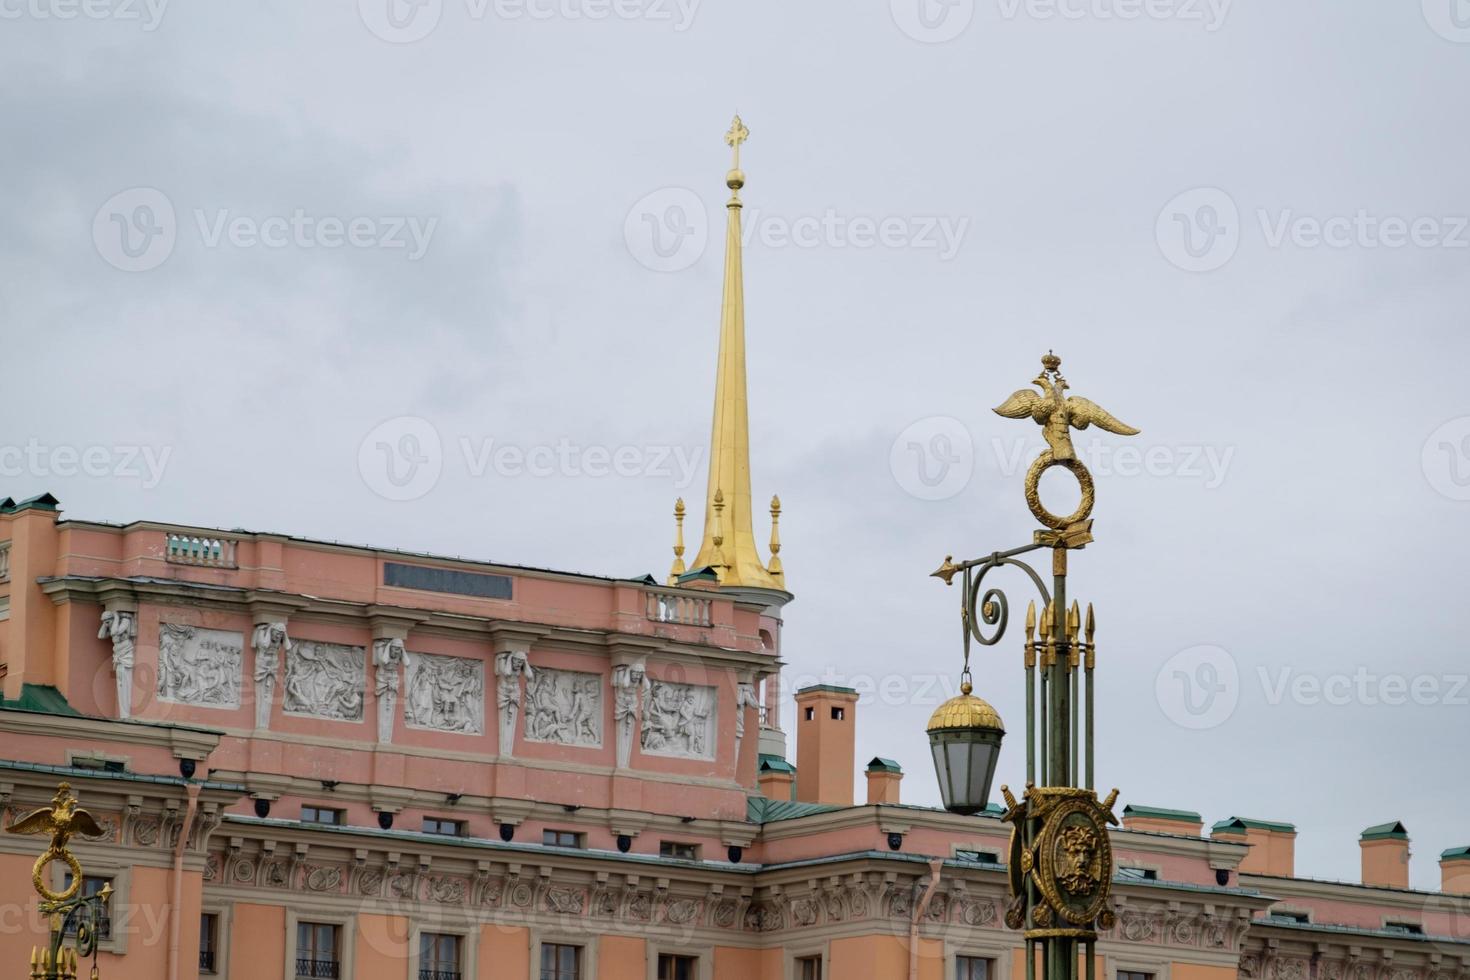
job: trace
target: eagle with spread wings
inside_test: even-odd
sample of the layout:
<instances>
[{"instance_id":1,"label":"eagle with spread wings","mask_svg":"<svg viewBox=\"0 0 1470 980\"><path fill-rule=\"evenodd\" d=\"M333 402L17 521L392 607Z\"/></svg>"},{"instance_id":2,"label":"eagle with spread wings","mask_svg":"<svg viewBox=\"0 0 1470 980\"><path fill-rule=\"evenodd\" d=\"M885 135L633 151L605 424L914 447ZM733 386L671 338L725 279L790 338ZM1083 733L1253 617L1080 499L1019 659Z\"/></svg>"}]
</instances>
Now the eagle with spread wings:
<instances>
[{"instance_id":1,"label":"eagle with spread wings","mask_svg":"<svg viewBox=\"0 0 1470 980\"><path fill-rule=\"evenodd\" d=\"M89 812L79 807L76 799L72 796L69 784L61 783L51 806L39 809L6 827L8 833L28 835L47 834L52 835L52 850L62 851L73 834L91 837L101 836L104 832Z\"/></svg>"},{"instance_id":2,"label":"eagle with spread wings","mask_svg":"<svg viewBox=\"0 0 1470 980\"><path fill-rule=\"evenodd\" d=\"M1120 435L1136 435L1139 430L1124 423L1090 400L1076 396L1062 397L1069 385L1056 371L1061 359L1052 356L1043 360L1046 368L1032 383L1041 389L1041 394L1026 388L1016 391L993 411L1004 417L1018 419L1031 418L1043 427L1043 435L1050 448L1054 460L1060 461L1076 459L1069 428L1084 429L1093 424L1106 431Z\"/></svg>"}]
</instances>

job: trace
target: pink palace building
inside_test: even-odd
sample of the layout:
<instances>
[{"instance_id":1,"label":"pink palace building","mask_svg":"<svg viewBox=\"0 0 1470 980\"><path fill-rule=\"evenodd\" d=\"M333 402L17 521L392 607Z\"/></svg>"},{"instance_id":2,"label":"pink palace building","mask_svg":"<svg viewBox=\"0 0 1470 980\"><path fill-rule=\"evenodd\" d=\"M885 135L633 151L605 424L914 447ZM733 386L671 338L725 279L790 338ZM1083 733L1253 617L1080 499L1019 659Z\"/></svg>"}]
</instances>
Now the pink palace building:
<instances>
[{"instance_id":1,"label":"pink palace building","mask_svg":"<svg viewBox=\"0 0 1470 980\"><path fill-rule=\"evenodd\" d=\"M69 782L105 833L73 842L86 870L85 889L116 891L99 961L103 978L270 980L1021 980L1021 935L1003 927L1008 829L995 811L970 818L901 803L898 763L854 759L855 692L822 685L796 693L796 718L780 717L781 625L789 593L773 526L767 560L757 544L750 479L740 238L742 172L732 169L709 480L698 550L686 565L681 541L666 581L610 578L341 545L279 535L140 522L120 526L63 518L54 497L0 502L0 808L7 826ZM1470 980L1470 847L1443 850L1441 892L1408 888L1409 833L1397 822L1363 830L1361 884L1295 877L1292 824L1229 816L1208 831L1198 813L1130 805L1114 837L1117 923L1097 944L1099 976L1130 980ZM44 930L29 883L39 840L0 833L0 964L18 977ZM852 796L858 765L866 773L866 800Z\"/></svg>"}]
</instances>

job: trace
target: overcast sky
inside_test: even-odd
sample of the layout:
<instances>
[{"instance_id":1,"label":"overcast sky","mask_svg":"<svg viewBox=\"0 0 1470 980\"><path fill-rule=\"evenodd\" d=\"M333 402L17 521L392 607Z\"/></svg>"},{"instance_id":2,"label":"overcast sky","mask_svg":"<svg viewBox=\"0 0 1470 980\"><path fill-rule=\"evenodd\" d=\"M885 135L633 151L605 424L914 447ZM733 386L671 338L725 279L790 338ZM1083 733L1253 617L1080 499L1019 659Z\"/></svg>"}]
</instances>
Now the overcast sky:
<instances>
[{"instance_id":1,"label":"overcast sky","mask_svg":"<svg viewBox=\"0 0 1470 980\"><path fill-rule=\"evenodd\" d=\"M71 518L240 527L612 575L667 574L674 497L685 496L700 527L718 320L729 116L746 120L747 301L754 493L782 495L789 677L881 688L859 708L859 762L880 753L904 764L907 802L938 800L922 727L959 669L958 592L926 576L947 553L973 557L1030 540L1021 484L1041 431L990 413L1055 348L1071 385L1143 433L1077 436L1097 476L1096 543L1073 557L1073 592L1099 611L1099 779L1129 802L1296 822L1299 874L1357 880L1359 831L1400 818L1413 836L1413 883L1436 887L1438 851L1470 842L1463 754L1470 728L1464 557L1470 537L1469 234L1463 94L1470 83L1470 11L1461 0L1236 0L872 0L862 4L635 0L347 0L186 5L178 0L0 0L5 146L0 152L0 311L5 367L0 496L54 491ZM977 683L1011 727L998 781L1024 781L1020 633L977 653ZM1007 578L1019 614L1024 581Z\"/></svg>"}]
</instances>

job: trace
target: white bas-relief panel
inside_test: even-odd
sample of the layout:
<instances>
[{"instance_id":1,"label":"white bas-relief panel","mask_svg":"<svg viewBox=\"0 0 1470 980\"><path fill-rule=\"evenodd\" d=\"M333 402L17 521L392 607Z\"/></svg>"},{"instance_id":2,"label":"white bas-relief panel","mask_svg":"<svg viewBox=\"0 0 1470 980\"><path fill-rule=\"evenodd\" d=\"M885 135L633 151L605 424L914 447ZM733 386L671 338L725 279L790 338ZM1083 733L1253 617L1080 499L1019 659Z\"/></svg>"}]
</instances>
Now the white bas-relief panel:
<instances>
[{"instance_id":1,"label":"white bas-relief panel","mask_svg":"<svg viewBox=\"0 0 1470 980\"><path fill-rule=\"evenodd\" d=\"M158 693L161 700L194 706L233 709L241 706L242 673L244 642L243 633L190 626L160 623Z\"/></svg>"},{"instance_id":2,"label":"white bas-relief panel","mask_svg":"<svg viewBox=\"0 0 1470 980\"><path fill-rule=\"evenodd\" d=\"M292 648L286 656L285 690L282 705L284 711L290 714L344 721L362 721L364 714L366 667L366 650L361 647L305 640L293 640Z\"/></svg>"},{"instance_id":3,"label":"white bas-relief panel","mask_svg":"<svg viewBox=\"0 0 1470 980\"><path fill-rule=\"evenodd\" d=\"M407 694L404 702L405 722L410 727L439 731L479 735L484 733L484 711L485 671L483 661L458 657L409 652L405 656Z\"/></svg>"},{"instance_id":4,"label":"white bas-relief panel","mask_svg":"<svg viewBox=\"0 0 1470 980\"><path fill-rule=\"evenodd\" d=\"M588 747L601 747L603 724L602 692L605 681L602 675L537 667L527 689L524 738L533 741Z\"/></svg>"},{"instance_id":5,"label":"white bas-relief panel","mask_svg":"<svg viewBox=\"0 0 1470 980\"><path fill-rule=\"evenodd\" d=\"M712 687L651 680L649 696L643 712L641 735L641 748L644 753L708 760L715 757L716 708L717 690Z\"/></svg>"}]
</instances>

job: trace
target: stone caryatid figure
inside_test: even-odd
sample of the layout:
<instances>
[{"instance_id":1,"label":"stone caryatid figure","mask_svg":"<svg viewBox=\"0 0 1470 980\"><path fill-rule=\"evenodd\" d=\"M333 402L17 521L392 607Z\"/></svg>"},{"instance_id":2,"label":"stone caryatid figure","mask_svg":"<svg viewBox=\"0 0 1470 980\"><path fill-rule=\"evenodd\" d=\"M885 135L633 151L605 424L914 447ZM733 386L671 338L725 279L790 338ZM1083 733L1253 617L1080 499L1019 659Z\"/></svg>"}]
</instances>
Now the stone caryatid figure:
<instances>
[{"instance_id":1,"label":"stone caryatid figure","mask_svg":"<svg viewBox=\"0 0 1470 980\"><path fill-rule=\"evenodd\" d=\"M132 684L137 630L135 616L132 612L116 610L103 611L98 639L110 639L112 646L112 663L116 678L118 710L120 719L131 718Z\"/></svg>"},{"instance_id":2,"label":"stone caryatid figure","mask_svg":"<svg viewBox=\"0 0 1470 980\"><path fill-rule=\"evenodd\" d=\"M755 683L747 681L742 681L737 684L736 695L735 728L735 757L737 768L739 764L741 745L745 733L747 708L759 710L760 705Z\"/></svg>"},{"instance_id":3,"label":"stone caryatid figure","mask_svg":"<svg viewBox=\"0 0 1470 980\"><path fill-rule=\"evenodd\" d=\"M290 651L291 647L285 622L258 623L253 630L252 641L255 657L253 676L255 687L256 725L257 729L268 729L269 725L278 673L283 653Z\"/></svg>"},{"instance_id":4,"label":"stone caryatid figure","mask_svg":"<svg viewBox=\"0 0 1470 980\"><path fill-rule=\"evenodd\" d=\"M380 638L373 641L374 686L377 699L378 721L378 741L385 744L391 743L392 739L398 695L401 687L401 669L405 661L405 648L403 640L398 638Z\"/></svg>"},{"instance_id":5,"label":"stone caryatid figure","mask_svg":"<svg viewBox=\"0 0 1470 980\"><path fill-rule=\"evenodd\" d=\"M513 754L517 722L521 712L523 693L521 681L522 676L529 684L534 678L534 672L530 666L527 651L512 651L497 653L495 660L495 671L497 679L497 700L499 731L499 750L502 755L509 756Z\"/></svg>"},{"instance_id":6,"label":"stone caryatid figure","mask_svg":"<svg viewBox=\"0 0 1470 980\"><path fill-rule=\"evenodd\" d=\"M641 719L642 705L650 690L650 683L647 677L645 663L640 660L614 666L611 680L614 693L614 720L616 732L616 763L619 768L625 768L630 765L632 745Z\"/></svg>"}]
</instances>

